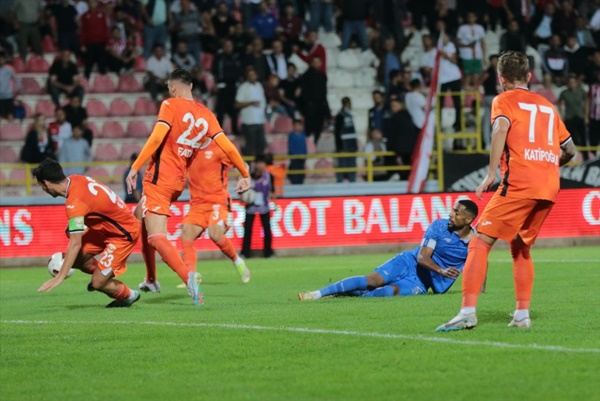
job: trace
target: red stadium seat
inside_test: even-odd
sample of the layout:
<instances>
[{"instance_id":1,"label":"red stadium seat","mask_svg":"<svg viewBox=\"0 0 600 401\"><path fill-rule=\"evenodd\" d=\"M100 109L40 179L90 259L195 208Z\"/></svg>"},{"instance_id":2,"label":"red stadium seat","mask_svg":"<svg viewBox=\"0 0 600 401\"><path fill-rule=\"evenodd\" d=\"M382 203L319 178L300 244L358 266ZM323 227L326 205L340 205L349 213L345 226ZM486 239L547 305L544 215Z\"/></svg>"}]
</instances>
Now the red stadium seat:
<instances>
[{"instance_id":1,"label":"red stadium seat","mask_svg":"<svg viewBox=\"0 0 600 401\"><path fill-rule=\"evenodd\" d=\"M145 72L146 70L146 61L143 56L138 56L135 61L134 68L135 71L138 72Z\"/></svg>"},{"instance_id":2,"label":"red stadium seat","mask_svg":"<svg viewBox=\"0 0 600 401\"><path fill-rule=\"evenodd\" d=\"M129 160L131 154L140 152L142 148L142 146L136 143L127 143L122 145L121 152L121 160Z\"/></svg>"},{"instance_id":3,"label":"red stadium seat","mask_svg":"<svg viewBox=\"0 0 600 401\"><path fill-rule=\"evenodd\" d=\"M129 74L124 74L119 77L118 88L118 92L131 93L140 92L141 89L137 81L133 75Z\"/></svg>"},{"instance_id":4,"label":"red stadium seat","mask_svg":"<svg viewBox=\"0 0 600 401\"><path fill-rule=\"evenodd\" d=\"M128 116L132 115L132 110L130 104L126 101L120 98L116 98L111 102L109 110L109 116Z\"/></svg>"},{"instance_id":5,"label":"red stadium seat","mask_svg":"<svg viewBox=\"0 0 600 401\"><path fill-rule=\"evenodd\" d=\"M7 179L7 177L3 170L0 170L0 181L6 181Z\"/></svg>"},{"instance_id":6,"label":"red stadium seat","mask_svg":"<svg viewBox=\"0 0 600 401\"><path fill-rule=\"evenodd\" d=\"M268 135L272 133L272 126L269 120L266 119L264 125L265 134Z\"/></svg>"},{"instance_id":7,"label":"red stadium seat","mask_svg":"<svg viewBox=\"0 0 600 401\"><path fill-rule=\"evenodd\" d=\"M454 104L451 96L446 96L443 98L442 107L445 107L454 108Z\"/></svg>"},{"instance_id":8,"label":"red stadium seat","mask_svg":"<svg viewBox=\"0 0 600 401\"><path fill-rule=\"evenodd\" d=\"M273 127L272 132L275 133L279 133L286 134L290 133L293 129L293 122L291 118L287 116L278 116L275 121Z\"/></svg>"},{"instance_id":9,"label":"red stadium seat","mask_svg":"<svg viewBox=\"0 0 600 401\"><path fill-rule=\"evenodd\" d=\"M19 161L19 156L11 146L0 146L0 160L4 163L18 163Z\"/></svg>"},{"instance_id":10,"label":"red stadium seat","mask_svg":"<svg viewBox=\"0 0 600 401\"><path fill-rule=\"evenodd\" d=\"M275 139L270 142L268 146L271 151L274 155L287 155L288 153L287 140L285 139Z\"/></svg>"},{"instance_id":11,"label":"red stadium seat","mask_svg":"<svg viewBox=\"0 0 600 401\"><path fill-rule=\"evenodd\" d=\"M317 149L313 139L312 137L306 139L308 154L315 154L317 153Z\"/></svg>"},{"instance_id":12,"label":"red stadium seat","mask_svg":"<svg viewBox=\"0 0 600 401\"><path fill-rule=\"evenodd\" d=\"M54 42L51 36L47 35L43 37L42 44L42 51L45 53L54 53L58 51L57 47Z\"/></svg>"},{"instance_id":13,"label":"red stadium seat","mask_svg":"<svg viewBox=\"0 0 600 401\"><path fill-rule=\"evenodd\" d=\"M14 72L18 74L21 73L25 72L27 68L25 62L19 57L14 57L13 60L12 65L14 69Z\"/></svg>"},{"instance_id":14,"label":"red stadium seat","mask_svg":"<svg viewBox=\"0 0 600 401\"><path fill-rule=\"evenodd\" d=\"M138 98L134 105L134 109L133 114L137 116L146 116L151 115L155 116L157 113L157 109L155 104L153 100L148 98Z\"/></svg>"},{"instance_id":15,"label":"red stadium seat","mask_svg":"<svg viewBox=\"0 0 600 401\"><path fill-rule=\"evenodd\" d=\"M102 167L94 166L87 169L85 174L88 176L102 180L107 178L110 175L106 169Z\"/></svg>"},{"instance_id":16,"label":"red stadium seat","mask_svg":"<svg viewBox=\"0 0 600 401\"><path fill-rule=\"evenodd\" d=\"M108 181L115 182L123 182L123 178L124 174L129 168L129 166L119 165L117 166L116 166L112 174L112 179Z\"/></svg>"},{"instance_id":17,"label":"red stadium seat","mask_svg":"<svg viewBox=\"0 0 600 401\"><path fill-rule=\"evenodd\" d=\"M334 164L332 160L322 158L318 160L317 161L314 166L314 169L330 169L334 168ZM333 172L327 173L322 173L321 172L312 174L314 176L323 178L328 177L326 178L332 177L335 175Z\"/></svg>"},{"instance_id":18,"label":"red stadium seat","mask_svg":"<svg viewBox=\"0 0 600 401\"><path fill-rule=\"evenodd\" d=\"M53 117L54 115L55 109L55 105L50 100L46 99L43 99L38 101L35 107L35 113L40 113L47 117Z\"/></svg>"},{"instance_id":19,"label":"red stadium seat","mask_svg":"<svg viewBox=\"0 0 600 401\"><path fill-rule=\"evenodd\" d=\"M108 115L108 111L105 104L101 101L97 99L90 99L87 103L86 107L88 114L88 116L93 117L104 117Z\"/></svg>"},{"instance_id":20,"label":"red stadium seat","mask_svg":"<svg viewBox=\"0 0 600 401\"><path fill-rule=\"evenodd\" d=\"M102 130L102 138L125 138L125 133L122 126L119 122L113 121L109 121L104 123Z\"/></svg>"},{"instance_id":21,"label":"red stadium seat","mask_svg":"<svg viewBox=\"0 0 600 401\"><path fill-rule=\"evenodd\" d=\"M32 117L33 115L31 108L27 102L22 102L22 104L25 110L25 117Z\"/></svg>"},{"instance_id":22,"label":"red stadium seat","mask_svg":"<svg viewBox=\"0 0 600 401\"><path fill-rule=\"evenodd\" d=\"M9 180L12 181L25 181L26 177L25 169L19 168L18 169L14 169L10 171L9 176Z\"/></svg>"},{"instance_id":23,"label":"red stadium seat","mask_svg":"<svg viewBox=\"0 0 600 401\"><path fill-rule=\"evenodd\" d=\"M27 63L27 71L34 73L47 73L50 67L48 63L44 57L35 55L31 56Z\"/></svg>"},{"instance_id":24,"label":"red stadium seat","mask_svg":"<svg viewBox=\"0 0 600 401\"><path fill-rule=\"evenodd\" d=\"M142 121L130 121L127 126L127 136L131 137L140 138L145 138L149 136L150 130L146 124Z\"/></svg>"},{"instance_id":25,"label":"red stadium seat","mask_svg":"<svg viewBox=\"0 0 600 401\"><path fill-rule=\"evenodd\" d=\"M116 148L113 144L108 143L106 144L99 144L95 146L93 157L94 161L110 161L119 160L119 153Z\"/></svg>"},{"instance_id":26,"label":"red stadium seat","mask_svg":"<svg viewBox=\"0 0 600 401\"><path fill-rule=\"evenodd\" d=\"M79 78L79 83L83 88L84 89L84 93L90 93L91 91L91 87L89 81L83 76Z\"/></svg>"},{"instance_id":27,"label":"red stadium seat","mask_svg":"<svg viewBox=\"0 0 600 401\"><path fill-rule=\"evenodd\" d=\"M98 138L100 136L101 132L98 128L96 124L93 122L89 122L88 120L88 128L92 131L93 135L94 138Z\"/></svg>"},{"instance_id":28,"label":"red stadium seat","mask_svg":"<svg viewBox=\"0 0 600 401\"><path fill-rule=\"evenodd\" d=\"M116 88L115 84L109 75L97 75L93 81L91 90L95 93L109 93L116 92Z\"/></svg>"},{"instance_id":29,"label":"red stadium seat","mask_svg":"<svg viewBox=\"0 0 600 401\"><path fill-rule=\"evenodd\" d=\"M28 77L26 77L21 80L24 94L29 95L38 95L40 94L42 90L41 86L36 79Z\"/></svg>"},{"instance_id":30,"label":"red stadium seat","mask_svg":"<svg viewBox=\"0 0 600 401\"><path fill-rule=\"evenodd\" d=\"M10 123L2 123L0 126L0 139L5 141L10 140L17 140L21 141L24 140L25 136L22 129L20 124L12 122Z\"/></svg>"}]
</instances>

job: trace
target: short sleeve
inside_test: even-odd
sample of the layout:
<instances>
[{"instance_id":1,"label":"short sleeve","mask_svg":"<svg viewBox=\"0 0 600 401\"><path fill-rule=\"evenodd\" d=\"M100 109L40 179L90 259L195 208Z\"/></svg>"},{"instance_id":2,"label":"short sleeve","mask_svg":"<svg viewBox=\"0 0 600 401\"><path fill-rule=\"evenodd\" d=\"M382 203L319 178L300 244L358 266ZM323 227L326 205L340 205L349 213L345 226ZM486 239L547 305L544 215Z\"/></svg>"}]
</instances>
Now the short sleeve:
<instances>
[{"instance_id":1,"label":"short sleeve","mask_svg":"<svg viewBox=\"0 0 600 401\"><path fill-rule=\"evenodd\" d=\"M171 129L174 124L174 115L171 104L166 100L162 102L157 119L157 123L162 123L166 125Z\"/></svg>"},{"instance_id":2,"label":"short sleeve","mask_svg":"<svg viewBox=\"0 0 600 401\"><path fill-rule=\"evenodd\" d=\"M246 85L242 84L238 89L238 92L237 90L235 101L240 102L245 102L246 100Z\"/></svg>"},{"instance_id":3,"label":"short sleeve","mask_svg":"<svg viewBox=\"0 0 600 401\"><path fill-rule=\"evenodd\" d=\"M505 119L511 126L512 118L512 113L510 108L502 98L497 95L492 102L491 115L491 123L493 126L497 119Z\"/></svg>"},{"instance_id":4,"label":"short sleeve","mask_svg":"<svg viewBox=\"0 0 600 401\"><path fill-rule=\"evenodd\" d=\"M427 247L432 249L436 248L437 243L441 236L441 229L444 224L444 220L436 220L430 225L424 234L421 244L422 247Z\"/></svg>"}]
</instances>

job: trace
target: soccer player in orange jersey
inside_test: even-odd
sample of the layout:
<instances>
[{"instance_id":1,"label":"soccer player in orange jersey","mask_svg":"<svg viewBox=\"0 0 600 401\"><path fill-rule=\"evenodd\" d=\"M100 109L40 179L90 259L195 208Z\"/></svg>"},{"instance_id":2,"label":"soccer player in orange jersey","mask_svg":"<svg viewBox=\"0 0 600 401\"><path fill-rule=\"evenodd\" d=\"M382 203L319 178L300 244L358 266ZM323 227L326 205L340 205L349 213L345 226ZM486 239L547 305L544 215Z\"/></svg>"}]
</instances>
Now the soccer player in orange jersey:
<instances>
[{"instance_id":1,"label":"soccer player in orange jersey","mask_svg":"<svg viewBox=\"0 0 600 401\"><path fill-rule=\"evenodd\" d=\"M571 160L576 153L575 147L567 130L554 106L544 98L529 91L527 87L531 75L527 57L519 52L510 51L501 55L498 61L498 78L505 92L493 98L491 120L493 127L489 171L477 189L476 194L479 198L494 182L497 168L500 163L502 180L498 189L485 208L477 226L477 236L470 242L468 256L463 272L462 295L462 308L457 316L445 324L438 327L436 331L453 331L473 328L477 325L476 306L479 291L486 277L488 255L497 238L509 242L512 257L516 298L516 308L509 326L526 328L531 326L529 312L534 276L534 267L530 251L542 225L552 208L560 188L559 167Z\"/></svg>"},{"instance_id":2,"label":"soccer player in orange jersey","mask_svg":"<svg viewBox=\"0 0 600 401\"><path fill-rule=\"evenodd\" d=\"M212 240L226 256L231 259L243 283L250 282L250 273L243 259L240 258L231 241L225 235L229 227L227 221L230 210L231 202L228 190L228 177L227 168L234 166L227 156L212 139L207 138L204 142L191 164L189 171L190 210L184 218L181 237L183 252L183 259L191 272L196 270L197 255L194 246L194 242L206 229Z\"/></svg>"},{"instance_id":3,"label":"soccer player in orange jersey","mask_svg":"<svg viewBox=\"0 0 600 401\"><path fill-rule=\"evenodd\" d=\"M234 163L242 175L236 187L237 192L242 192L248 189L250 185L249 174L236 148L225 135L219 135L222 129L213 113L204 106L193 99L190 73L182 69L177 69L169 75L168 85L171 97L163 102L160 108L157 122L148 140L131 168L126 180L129 194L135 189L138 171L150 159L143 182L143 195L135 213L138 218L143 219L142 240L142 251L147 269L146 279L140 285L140 290L156 292L161 288L156 280L156 263L154 249L158 252L169 267L175 271L187 286L188 290L196 305L202 303L199 288L201 276L187 267L175 247L167 238L167 219L171 214L169 209L172 203L177 200L184 188L189 165L204 138L212 138L223 151Z\"/></svg>"},{"instance_id":4,"label":"soccer player in orange jersey","mask_svg":"<svg viewBox=\"0 0 600 401\"><path fill-rule=\"evenodd\" d=\"M139 292L128 288L124 283L115 279L126 271L126 260L133 250L140 233L139 223L126 205L111 189L89 177L78 175L65 176L62 168L59 163L51 159L46 159L38 167L33 170L33 174L44 191L54 197L61 196L66 198L66 210L68 221L67 233L69 237L69 243L60 272L53 278L47 281L37 291L49 291L63 282L71 268L76 268L92 275L91 281L88 285L88 291L96 290L104 293L115 300L106 307L129 307L140 298ZM102 255L98 260L93 257L97 255Z\"/></svg>"}]
</instances>

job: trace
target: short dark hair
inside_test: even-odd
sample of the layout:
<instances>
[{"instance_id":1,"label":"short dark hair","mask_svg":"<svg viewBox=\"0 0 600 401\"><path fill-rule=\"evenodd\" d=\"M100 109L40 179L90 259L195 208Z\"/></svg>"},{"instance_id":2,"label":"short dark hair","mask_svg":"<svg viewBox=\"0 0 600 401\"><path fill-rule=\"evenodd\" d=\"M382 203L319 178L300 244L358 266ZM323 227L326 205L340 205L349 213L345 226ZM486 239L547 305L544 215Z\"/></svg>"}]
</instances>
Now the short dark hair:
<instances>
[{"instance_id":1,"label":"short dark hair","mask_svg":"<svg viewBox=\"0 0 600 401\"><path fill-rule=\"evenodd\" d=\"M45 158L37 167L32 170L32 174L38 182L48 181L55 184L62 182L66 179L64 172L61 165L56 161L50 158Z\"/></svg>"},{"instance_id":2,"label":"short dark hair","mask_svg":"<svg viewBox=\"0 0 600 401\"><path fill-rule=\"evenodd\" d=\"M458 203L464 206L466 211L471 214L474 219L478 214L478 207L476 203L470 200L466 199L462 199L458 201Z\"/></svg>"},{"instance_id":3,"label":"short dark hair","mask_svg":"<svg viewBox=\"0 0 600 401\"><path fill-rule=\"evenodd\" d=\"M345 107L351 105L351 100L350 98L346 96L347 97L343 97L341 101L343 106Z\"/></svg>"},{"instance_id":4,"label":"short dark hair","mask_svg":"<svg viewBox=\"0 0 600 401\"><path fill-rule=\"evenodd\" d=\"M303 124L303 121L301 119L297 119L297 118L293 120L293 124Z\"/></svg>"},{"instance_id":5,"label":"short dark hair","mask_svg":"<svg viewBox=\"0 0 600 401\"><path fill-rule=\"evenodd\" d=\"M527 81L527 76L529 72L529 61L526 55L517 51L508 51L501 54L498 61L498 71L500 75L510 82L520 81L524 82Z\"/></svg>"},{"instance_id":6,"label":"short dark hair","mask_svg":"<svg viewBox=\"0 0 600 401\"><path fill-rule=\"evenodd\" d=\"M378 94L382 96L383 96L383 92L382 91L377 89L378 90L374 90L372 93L372 95L374 95Z\"/></svg>"},{"instance_id":7,"label":"short dark hair","mask_svg":"<svg viewBox=\"0 0 600 401\"><path fill-rule=\"evenodd\" d=\"M184 84L191 84L192 82L192 78L191 73L181 68L177 68L170 74L168 80L171 81L178 81Z\"/></svg>"},{"instance_id":8,"label":"short dark hair","mask_svg":"<svg viewBox=\"0 0 600 401\"><path fill-rule=\"evenodd\" d=\"M255 156L255 160L254 161L255 163L262 162L266 164L267 160L265 155L263 154L259 154Z\"/></svg>"},{"instance_id":9,"label":"short dark hair","mask_svg":"<svg viewBox=\"0 0 600 401\"><path fill-rule=\"evenodd\" d=\"M421 85L421 84L420 80L415 78L416 79L411 80L409 84L411 89L415 89L420 87Z\"/></svg>"}]
</instances>

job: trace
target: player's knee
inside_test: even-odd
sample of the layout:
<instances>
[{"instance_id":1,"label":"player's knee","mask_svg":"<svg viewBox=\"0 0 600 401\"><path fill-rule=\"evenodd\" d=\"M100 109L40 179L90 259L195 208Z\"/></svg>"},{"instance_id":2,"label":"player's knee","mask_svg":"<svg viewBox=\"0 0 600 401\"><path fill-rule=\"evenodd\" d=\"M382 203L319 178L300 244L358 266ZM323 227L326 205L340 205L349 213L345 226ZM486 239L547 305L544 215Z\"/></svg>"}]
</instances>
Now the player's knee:
<instances>
[{"instance_id":1,"label":"player's knee","mask_svg":"<svg viewBox=\"0 0 600 401\"><path fill-rule=\"evenodd\" d=\"M184 241L194 241L196 238L193 228L188 224L184 224L182 228L181 239Z\"/></svg>"},{"instance_id":2,"label":"player's knee","mask_svg":"<svg viewBox=\"0 0 600 401\"><path fill-rule=\"evenodd\" d=\"M103 289L105 285L105 281L101 278L96 275L92 275L92 279L91 279L89 287L94 290L99 291Z\"/></svg>"},{"instance_id":3,"label":"player's knee","mask_svg":"<svg viewBox=\"0 0 600 401\"><path fill-rule=\"evenodd\" d=\"M399 287L395 285L391 285L391 286L393 290L393 295L396 296L400 295L400 291Z\"/></svg>"},{"instance_id":4,"label":"player's knee","mask_svg":"<svg viewBox=\"0 0 600 401\"><path fill-rule=\"evenodd\" d=\"M223 233L218 231L209 231L209 236L211 240L215 243L217 243L222 240L223 234Z\"/></svg>"},{"instance_id":5,"label":"player's knee","mask_svg":"<svg viewBox=\"0 0 600 401\"><path fill-rule=\"evenodd\" d=\"M367 282L367 287L371 289L377 288L383 286L385 283L383 277L379 274L375 272L372 272L366 276Z\"/></svg>"},{"instance_id":6,"label":"player's knee","mask_svg":"<svg viewBox=\"0 0 600 401\"><path fill-rule=\"evenodd\" d=\"M511 253L513 260L518 258L522 258L529 259L530 257L530 246L524 243L520 237L516 237L510 244Z\"/></svg>"}]
</instances>

